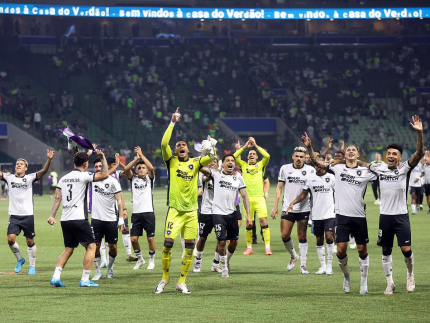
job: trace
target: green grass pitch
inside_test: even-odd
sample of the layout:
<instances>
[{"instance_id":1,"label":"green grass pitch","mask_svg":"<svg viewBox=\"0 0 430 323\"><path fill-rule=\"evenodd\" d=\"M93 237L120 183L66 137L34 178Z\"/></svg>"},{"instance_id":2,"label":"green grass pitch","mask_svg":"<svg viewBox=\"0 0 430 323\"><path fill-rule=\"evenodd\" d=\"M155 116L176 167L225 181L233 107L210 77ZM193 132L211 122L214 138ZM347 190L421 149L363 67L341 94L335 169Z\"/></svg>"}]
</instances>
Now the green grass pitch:
<instances>
[{"instance_id":1,"label":"green grass pitch","mask_svg":"<svg viewBox=\"0 0 430 323\"><path fill-rule=\"evenodd\" d=\"M300 275L298 264L291 272L287 272L286 267L290 257L283 245L280 236L280 220L269 219L273 256L265 256L264 244L259 236L252 256L241 255L245 249L245 227L241 226L238 250L231 260L231 277L223 280L219 274L210 271L215 244L214 233L209 237L203 257L202 272L197 274L190 271L187 282L192 295L184 295L175 291L175 285L180 273L180 259L182 251L179 241L174 245L171 272L171 282L162 294L156 296L153 292L161 277L161 254L166 206L166 188L155 189L154 199L156 219L156 269L149 272L145 265L139 270L133 270L134 263L125 262L125 253L121 238L119 238L119 253L115 266L113 279L101 279L99 288L78 288L82 270L84 247L78 248L63 271L62 278L67 288L55 288L49 285L58 257L63 250L63 243L60 224L52 228L46 223L53 203L46 195L34 198L37 253L36 276L27 276L28 260L24 236L17 237L21 252L27 261L22 270L22 275L10 275L0 276L0 322L45 322L162 322L319 322L391 322L430 321L429 306L430 291L428 234L429 218L425 210L411 218L413 248L415 260L415 273L416 291L410 294L406 293L406 269L400 249L395 246L393 254L394 267L393 272L397 290L394 295L384 296L386 281L381 262L381 249L376 246L378 230L378 206L373 204L373 196L369 187L366 197L370 242L368 246L370 259L368 286L369 295L359 295L360 276L357 250L348 250L352 290L348 296L342 290L343 277L335 259L333 266L334 276L317 276L313 273L319 268L314 236L308 231L309 248L307 265L310 275ZM13 272L16 261L7 244L6 235L8 202L0 202L0 226L3 230L3 242L0 246L0 272ZM275 189L272 184L268 206L269 214L272 207ZM145 237L141 242L143 253L148 260L148 248ZM126 204L131 214L130 192L125 192ZM293 238L298 252L297 234L293 228Z\"/></svg>"}]
</instances>

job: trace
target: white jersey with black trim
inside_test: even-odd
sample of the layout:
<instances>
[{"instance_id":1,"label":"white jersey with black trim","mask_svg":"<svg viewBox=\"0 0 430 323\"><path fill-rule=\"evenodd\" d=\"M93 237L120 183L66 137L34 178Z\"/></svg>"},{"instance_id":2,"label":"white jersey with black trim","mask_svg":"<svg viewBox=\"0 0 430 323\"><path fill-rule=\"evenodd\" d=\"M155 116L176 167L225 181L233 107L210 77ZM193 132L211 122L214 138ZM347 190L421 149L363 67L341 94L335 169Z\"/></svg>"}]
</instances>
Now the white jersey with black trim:
<instances>
[{"instance_id":1,"label":"white jersey with black trim","mask_svg":"<svg viewBox=\"0 0 430 323\"><path fill-rule=\"evenodd\" d=\"M312 220L323 220L333 218L335 218L335 206L334 202L335 182L335 177L333 174L327 173L321 176L315 174L309 177L303 189L310 193L310 202L312 214Z\"/></svg>"},{"instance_id":2,"label":"white jersey with black trim","mask_svg":"<svg viewBox=\"0 0 430 323\"><path fill-rule=\"evenodd\" d=\"M27 174L21 177L17 177L15 174L7 173L2 173L2 180L8 184L9 192L9 207L8 214L11 215L26 216L30 216L34 214L33 191L33 184L37 179L37 173Z\"/></svg>"},{"instance_id":3,"label":"white jersey with black trim","mask_svg":"<svg viewBox=\"0 0 430 323\"><path fill-rule=\"evenodd\" d=\"M426 184L430 184L430 165L424 164L425 181L423 182Z\"/></svg>"},{"instance_id":4,"label":"white jersey with black trim","mask_svg":"<svg viewBox=\"0 0 430 323\"><path fill-rule=\"evenodd\" d=\"M315 170L313 167L306 165L299 169L294 167L293 164L286 164L281 167L278 178L278 182L282 182L285 184L284 189L283 202L282 211L286 211L288 207L303 190L304 187L308 178L314 174L315 174ZM291 213L309 212L310 208L309 195L304 200L299 203L295 204Z\"/></svg>"},{"instance_id":5,"label":"white jersey with black trim","mask_svg":"<svg viewBox=\"0 0 430 323\"><path fill-rule=\"evenodd\" d=\"M408 214L408 197L407 195L408 191L409 177L412 171L408 161L394 169L389 169L387 164L383 164L375 163L370 166L370 170L376 173L379 177L380 193L380 214L389 215L399 215Z\"/></svg>"},{"instance_id":6,"label":"white jersey with black trim","mask_svg":"<svg viewBox=\"0 0 430 323\"><path fill-rule=\"evenodd\" d=\"M92 193L91 191L92 203L91 218L103 221L117 222L117 213L118 209L115 194L120 193L121 189L119 182L112 177L108 177L108 178L102 181L92 183L91 185Z\"/></svg>"},{"instance_id":7,"label":"white jersey with black trim","mask_svg":"<svg viewBox=\"0 0 430 323\"><path fill-rule=\"evenodd\" d=\"M212 214L213 203L214 197L214 183L212 178L208 181L207 182L203 181L202 177L203 190L201 208L200 214Z\"/></svg>"},{"instance_id":8,"label":"white jersey with black trim","mask_svg":"<svg viewBox=\"0 0 430 323\"><path fill-rule=\"evenodd\" d=\"M114 178L119 182L120 180L120 174L124 172L125 171L116 170L113 174L109 175Z\"/></svg>"},{"instance_id":9,"label":"white jersey with black trim","mask_svg":"<svg viewBox=\"0 0 430 323\"><path fill-rule=\"evenodd\" d=\"M335 210L336 214L352 217L366 217L366 206L364 201L364 197L367 187L368 182L377 179L377 176L365 167L358 167L350 168L343 164L338 164L334 166L330 165L329 168L334 174L336 179L335 184L336 189L335 192Z\"/></svg>"},{"instance_id":10,"label":"white jersey with black trim","mask_svg":"<svg viewBox=\"0 0 430 323\"><path fill-rule=\"evenodd\" d=\"M422 177L421 176L424 171L425 174L425 169L423 164L422 163L418 163L418 165L414 168L412 170L410 176L409 186L414 187L421 187L422 185L422 180L421 182Z\"/></svg>"},{"instance_id":11,"label":"white jersey with black trim","mask_svg":"<svg viewBox=\"0 0 430 323\"><path fill-rule=\"evenodd\" d=\"M61 221L82 220L87 220L88 218L87 199L88 183L93 182L94 180L95 173L83 172L75 168L74 170L62 177L57 185L57 189L61 189L62 197L62 204L63 208L62 212Z\"/></svg>"},{"instance_id":12,"label":"white jersey with black trim","mask_svg":"<svg viewBox=\"0 0 430 323\"><path fill-rule=\"evenodd\" d=\"M240 190L246 187L245 183L241 174L237 173L236 175L228 175L223 172L218 172L218 170L211 170L213 181L213 195L214 193L212 211L210 214L225 215L230 215L236 211L236 199L237 195Z\"/></svg>"},{"instance_id":13,"label":"white jersey with black trim","mask_svg":"<svg viewBox=\"0 0 430 323\"><path fill-rule=\"evenodd\" d=\"M150 178L148 174L144 178L140 178L136 173L130 180L132 189L133 207L133 214L139 213L154 212L153 201L153 190L155 181L153 180L156 178Z\"/></svg>"}]
</instances>

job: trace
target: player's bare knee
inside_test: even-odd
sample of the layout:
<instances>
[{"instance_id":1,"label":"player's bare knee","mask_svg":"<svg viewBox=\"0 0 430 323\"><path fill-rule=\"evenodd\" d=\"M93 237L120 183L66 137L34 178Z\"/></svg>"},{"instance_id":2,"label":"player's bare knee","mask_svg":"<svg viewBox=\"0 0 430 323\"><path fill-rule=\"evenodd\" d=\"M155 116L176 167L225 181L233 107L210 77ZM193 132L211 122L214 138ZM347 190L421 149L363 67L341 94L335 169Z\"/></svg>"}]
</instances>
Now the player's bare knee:
<instances>
[{"instance_id":1,"label":"player's bare knee","mask_svg":"<svg viewBox=\"0 0 430 323\"><path fill-rule=\"evenodd\" d=\"M130 239L131 242L134 243L138 242L138 238L140 237L136 236L131 236Z\"/></svg>"},{"instance_id":2,"label":"player's bare knee","mask_svg":"<svg viewBox=\"0 0 430 323\"><path fill-rule=\"evenodd\" d=\"M333 232L329 231L326 231L325 233L325 237L327 242L330 241L334 240L333 239Z\"/></svg>"},{"instance_id":3,"label":"player's bare knee","mask_svg":"<svg viewBox=\"0 0 430 323\"><path fill-rule=\"evenodd\" d=\"M307 238L306 231L299 230L298 233L298 239L301 240L306 240Z\"/></svg>"},{"instance_id":4,"label":"player's bare knee","mask_svg":"<svg viewBox=\"0 0 430 323\"><path fill-rule=\"evenodd\" d=\"M290 233L281 233L281 237L283 241L288 241L290 238Z\"/></svg>"},{"instance_id":5,"label":"player's bare knee","mask_svg":"<svg viewBox=\"0 0 430 323\"><path fill-rule=\"evenodd\" d=\"M260 218L260 225L263 226L267 226L267 217L264 217Z\"/></svg>"},{"instance_id":6,"label":"player's bare knee","mask_svg":"<svg viewBox=\"0 0 430 323\"><path fill-rule=\"evenodd\" d=\"M363 256L367 254L367 245L357 245L357 250L360 256Z\"/></svg>"},{"instance_id":7,"label":"player's bare knee","mask_svg":"<svg viewBox=\"0 0 430 323\"><path fill-rule=\"evenodd\" d=\"M411 246L401 246L400 248L402 252L402 253L409 252L411 250Z\"/></svg>"},{"instance_id":8,"label":"player's bare knee","mask_svg":"<svg viewBox=\"0 0 430 323\"><path fill-rule=\"evenodd\" d=\"M96 245L95 243L91 243L86 246L85 247L87 251L94 251L94 253L96 249Z\"/></svg>"},{"instance_id":9,"label":"player's bare knee","mask_svg":"<svg viewBox=\"0 0 430 323\"><path fill-rule=\"evenodd\" d=\"M317 246L323 246L324 244L324 237L322 236L318 236L320 237L316 237L316 240Z\"/></svg>"},{"instance_id":10,"label":"player's bare knee","mask_svg":"<svg viewBox=\"0 0 430 323\"><path fill-rule=\"evenodd\" d=\"M221 249L225 249L226 244L226 240L219 240L218 243L218 248Z\"/></svg>"},{"instance_id":11,"label":"player's bare knee","mask_svg":"<svg viewBox=\"0 0 430 323\"><path fill-rule=\"evenodd\" d=\"M115 255L117 254L117 244L112 244L110 243L108 244L109 248L109 253L111 253Z\"/></svg>"},{"instance_id":12,"label":"player's bare knee","mask_svg":"<svg viewBox=\"0 0 430 323\"><path fill-rule=\"evenodd\" d=\"M12 237L8 236L8 243L9 245L13 245L15 243L16 239L16 237Z\"/></svg>"}]
</instances>

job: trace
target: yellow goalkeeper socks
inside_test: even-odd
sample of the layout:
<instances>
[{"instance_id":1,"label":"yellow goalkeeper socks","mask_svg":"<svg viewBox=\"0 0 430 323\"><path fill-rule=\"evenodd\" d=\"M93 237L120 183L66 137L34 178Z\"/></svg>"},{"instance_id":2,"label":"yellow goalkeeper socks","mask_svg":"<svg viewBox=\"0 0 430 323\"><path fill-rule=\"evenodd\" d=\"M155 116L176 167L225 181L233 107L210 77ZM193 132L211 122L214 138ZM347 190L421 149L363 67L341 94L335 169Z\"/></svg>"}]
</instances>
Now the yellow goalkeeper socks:
<instances>
[{"instance_id":1,"label":"yellow goalkeeper socks","mask_svg":"<svg viewBox=\"0 0 430 323\"><path fill-rule=\"evenodd\" d=\"M179 280L178 283L178 284L185 283L186 278L192 263L193 254L193 250L195 249L190 249L186 248L185 251L184 255L182 259L181 275Z\"/></svg>"},{"instance_id":2,"label":"yellow goalkeeper socks","mask_svg":"<svg viewBox=\"0 0 430 323\"><path fill-rule=\"evenodd\" d=\"M162 266L163 274L162 279L166 281L170 280L169 279L169 270L171 262L172 257L171 254L171 248L169 248L163 247L162 256Z\"/></svg>"}]
</instances>

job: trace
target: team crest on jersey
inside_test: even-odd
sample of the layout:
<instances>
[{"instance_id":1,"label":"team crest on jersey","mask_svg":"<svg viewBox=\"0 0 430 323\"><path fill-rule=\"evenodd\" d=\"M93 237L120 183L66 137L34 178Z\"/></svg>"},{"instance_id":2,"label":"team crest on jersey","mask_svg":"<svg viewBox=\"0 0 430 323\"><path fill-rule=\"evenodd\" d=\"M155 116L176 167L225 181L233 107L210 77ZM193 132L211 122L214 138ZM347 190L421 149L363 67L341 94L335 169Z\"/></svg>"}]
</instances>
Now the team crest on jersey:
<instances>
[{"instance_id":1,"label":"team crest on jersey","mask_svg":"<svg viewBox=\"0 0 430 323\"><path fill-rule=\"evenodd\" d=\"M236 180L238 178L235 176L233 176L233 180Z\"/></svg>"},{"instance_id":2,"label":"team crest on jersey","mask_svg":"<svg viewBox=\"0 0 430 323\"><path fill-rule=\"evenodd\" d=\"M325 178L325 180L328 184L330 182L330 178L326 177L328 178Z\"/></svg>"},{"instance_id":3,"label":"team crest on jersey","mask_svg":"<svg viewBox=\"0 0 430 323\"><path fill-rule=\"evenodd\" d=\"M171 230L167 230L166 232L168 236L169 235L171 234Z\"/></svg>"},{"instance_id":4,"label":"team crest on jersey","mask_svg":"<svg viewBox=\"0 0 430 323\"><path fill-rule=\"evenodd\" d=\"M189 164L188 167L191 171L194 169L194 165L193 164Z\"/></svg>"},{"instance_id":5,"label":"team crest on jersey","mask_svg":"<svg viewBox=\"0 0 430 323\"><path fill-rule=\"evenodd\" d=\"M399 175L399 170L397 169L393 172L397 175Z\"/></svg>"},{"instance_id":6,"label":"team crest on jersey","mask_svg":"<svg viewBox=\"0 0 430 323\"><path fill-rule=\"evenodd\" d=\"M358 170L357 173L358 176L361 176L362 175L362 171Z\"/></svg>"},{"instance_id":7,"label":"team crest on jersey","mask_svg":"<svg viewBox=\"0 0 430 323\"><path fill-rule=\"evenodd\" d=\"M109 188L109 184L105 184L105 188L108 189Z\"/></svg>"},{"instance_id":8,"label":"team crest on jersey","mask_svg":"<svg viewBox=\"0 0 430 323\"><path fill-rule=\"evenodd\" d=\"M302 171L302 175L305 176L306 175L306 171Z\"/></svg>"},{"instance_id":9,"label":"team crest on jersey","mask_svg":"<svg viewBox=\"0 0 430 323\"><path fill-rule=\"evenodd\" d=\"M257 165L256 163L255 168L258 168L258 164Z\"/></svg>"},{"instance_id":10,"label":"team crest on jersey","mask_svg":"<svg viewBox=\"0 0 430 323\"><path fill-rule=\"evenodd\" d=\"M24 183L28 181L26 180L28 179L24 178L22 180Z\"/></svg>"}]
</instances>

